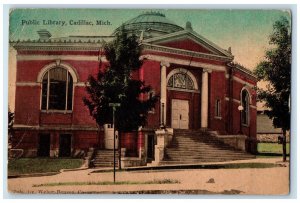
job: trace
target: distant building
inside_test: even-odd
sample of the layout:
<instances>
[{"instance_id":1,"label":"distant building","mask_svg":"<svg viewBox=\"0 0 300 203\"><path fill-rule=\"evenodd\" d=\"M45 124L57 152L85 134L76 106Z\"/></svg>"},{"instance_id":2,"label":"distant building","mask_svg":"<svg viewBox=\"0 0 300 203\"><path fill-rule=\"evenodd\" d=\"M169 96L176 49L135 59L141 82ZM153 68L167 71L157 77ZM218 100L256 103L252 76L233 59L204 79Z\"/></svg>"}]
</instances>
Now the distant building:
<instances>
[{"instance_id":1,"label":"distant building","mask_svg":"<svg viewBox=\"0 0 300 203\"><path fill-rule=\"evenodd\" d=\"M257 114L257 140L260 142L268 142L273 143L278 142L278 137L281 136L282 136L282 129L280 128L276 128L273 126L273 122L266 114L267 108L264 107L263 103L258 103ZM289 143L289 133L287 133L287 140Z\"/></svg>"},{"instance_id":2,"label":"distant building","mask_svg":"<svg viewBox=\"0 0 300 203\"><path fill-rule=\"evenodd\" d=\"M158 129L163 126L175 129L207 129L223 135L234 135L243 134L247 136L247 151L252 152L256 151L256 93L255 89L256 79L252 72L241 66L233 63L233 56L230 50L223 49L194 31L189 21L184 28L167 19L163 14L151 12L142 14L126 22L125 27L129 33L137 34L141 43L143 66L138 72L134 72L133 76L142 80L153 87L153 94L158 94L160 99L153 111L149 112L148 125L142 127L149 129ZM99 66L99 57L104 62L103 67L107 62L102 52L103 43L112 40L114 36L71 36L56 38L46 30L39 30L40 38L35 40L9 42L17 52L16 90L15 103L15 140L13 145L24 150L24 156L75 156L86 152L91 147L103 149L110 148L112 140L107 139L107 128L99 130L83 103L82 98L87 95L85 87L88 76L97 73ZM130 138L122 141L122 148L133 149L140 153L148 147L153 147L145 137L142 131L137 138Z\"/></svg>"}]
</instances>

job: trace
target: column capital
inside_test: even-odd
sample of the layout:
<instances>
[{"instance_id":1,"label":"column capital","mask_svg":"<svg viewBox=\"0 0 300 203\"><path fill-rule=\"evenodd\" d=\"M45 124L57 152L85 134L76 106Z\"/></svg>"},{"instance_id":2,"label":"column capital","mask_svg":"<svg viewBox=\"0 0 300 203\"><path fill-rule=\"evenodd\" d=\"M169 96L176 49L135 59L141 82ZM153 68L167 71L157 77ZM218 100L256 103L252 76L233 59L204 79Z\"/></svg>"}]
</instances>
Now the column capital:
<instances>
[{"instance_id":1,"label":"column capital","mask_svg":"<svg viewBox=\"0 0 300 203\"><path fill-rule=\"evenodd\" d=\"M161 66L169 67L170 65L170 63L166 61L161 61Z\"/></svg>"},{"instance_id":2,"label":"column capital","mask_svg":"<svg viewBox=\"0 0 300 203\"><path fill-rule=\"evenodd\" d=\"M213 71L211 69L203 68L203 73L206 72L211 73Z\"/></svg>"}]
</instances>

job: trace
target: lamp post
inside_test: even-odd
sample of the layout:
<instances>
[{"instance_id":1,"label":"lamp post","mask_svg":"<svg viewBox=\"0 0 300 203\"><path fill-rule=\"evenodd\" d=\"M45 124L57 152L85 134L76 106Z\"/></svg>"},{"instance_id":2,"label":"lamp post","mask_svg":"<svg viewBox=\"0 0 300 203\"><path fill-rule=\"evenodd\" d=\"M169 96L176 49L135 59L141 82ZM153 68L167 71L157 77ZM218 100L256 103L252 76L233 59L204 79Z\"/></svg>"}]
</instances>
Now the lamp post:
<instances>
[{"instance_id":1,"label":"lamp post","mask_svg":"<svg viewBox=\"0 0 300 203\"><path fill-rule=\"evenodd\" d=\"M241 104L240 106L239 104L238 109L240 113L240 128L239 133L242 134L242 112L244 109L244 108Z\"/></svg>"},{"instance_id":2,"label":"lamp post","mask_svg":"<svg viewBox=\"0 0 300 203\"><path fill-rule=\"evenodd\" d=\"M113 129L114 127L113 134L114 135L113 138L114 136L113 143L113 174L114 184L115 182L115 170L116 172L115 165L115 148L116 142L115 144L116 140L115 141L116 137L115 124L115 115L116 107L120 107L120 103L109 103L109 106L112 107L113 113ZM120 162L119 164L121 164Z\"/></svg>"}]
</instances>

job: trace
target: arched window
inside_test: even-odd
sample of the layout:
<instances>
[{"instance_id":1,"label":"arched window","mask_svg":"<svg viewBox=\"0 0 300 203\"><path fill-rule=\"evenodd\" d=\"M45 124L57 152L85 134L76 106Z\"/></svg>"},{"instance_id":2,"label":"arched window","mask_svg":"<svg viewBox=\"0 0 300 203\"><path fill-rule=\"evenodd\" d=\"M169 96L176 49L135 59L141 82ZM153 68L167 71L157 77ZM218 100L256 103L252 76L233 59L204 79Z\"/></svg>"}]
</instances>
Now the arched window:
<instances>
[{"instance_id":1,"label":"arched window","mask_svg":"<svg viewBox=\"0 0 300 203\"><path fill-rule=\"evenodd\" d=\"M193 90L195 89L193 81L189 75L188 74L180 73L174 73L169 79L167 85L169 87L177 88L182 89Z\"/></svg>"},{"instance_id":2,"label":"arched window","mask_svg":"<svg viewBox=\"0 0 300 203\"><path fill-rule=\"evenodd\" d=\"M55 67L48 70L44 75L42 81L42 100L41 109L44 110L72 110L73 88L73 79L69 71L64 68L59 67Z\"/></svg>"},{"instance_id":3,"label":"arched window","mask_svg":"<svg viewBox=\"0 0 300 203\"><path fill-rule=\"evenodd\" d=\"M243 91L242 89L241 98L241 104L243 108L242 112L241 113L242 124L247 125L249 124L249 105L250 99L248 91L244 89Z\"/></svg>"}]
</instances>

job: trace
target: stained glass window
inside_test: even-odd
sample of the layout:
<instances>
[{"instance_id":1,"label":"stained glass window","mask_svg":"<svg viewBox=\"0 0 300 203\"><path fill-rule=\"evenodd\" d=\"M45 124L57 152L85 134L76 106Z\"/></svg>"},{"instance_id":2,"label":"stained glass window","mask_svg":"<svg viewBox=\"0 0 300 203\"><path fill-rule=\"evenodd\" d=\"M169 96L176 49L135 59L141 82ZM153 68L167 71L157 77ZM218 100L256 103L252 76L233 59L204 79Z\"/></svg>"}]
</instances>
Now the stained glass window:
<instances>
[{"instance_id":1,"label":"stained glass window","mask_svg":"<svg viewBox=\"0 0 300 203\"><path fill-rule=\"evenodd\" d=\"M182 73L177 73L173 75L169 78L167 85L169 87L177 88L182 89L194 90L194 84L191 78L188 74Z\"/></svg>"}]
</instances>

